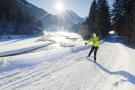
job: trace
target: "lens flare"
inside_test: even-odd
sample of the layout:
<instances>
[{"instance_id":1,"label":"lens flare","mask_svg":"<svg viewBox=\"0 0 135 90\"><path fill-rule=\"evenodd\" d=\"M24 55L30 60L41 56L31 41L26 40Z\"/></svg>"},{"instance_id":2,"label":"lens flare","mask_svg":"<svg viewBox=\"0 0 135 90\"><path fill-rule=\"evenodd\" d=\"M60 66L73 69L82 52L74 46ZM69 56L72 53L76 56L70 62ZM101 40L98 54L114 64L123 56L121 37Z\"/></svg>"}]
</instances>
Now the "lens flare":
<instances>
[{"instance_id":1,"label":"lens flare","mask_svg":"<svg viewBox=\"0 0 135 90\"><path fill-rule=\"evenodd\" d=\"M65 7L63 3L59 1L59 2L56 3L55 7L57 11L55 11L59 14L63 13L65 11Z\"/></svg>"}]
</instances>

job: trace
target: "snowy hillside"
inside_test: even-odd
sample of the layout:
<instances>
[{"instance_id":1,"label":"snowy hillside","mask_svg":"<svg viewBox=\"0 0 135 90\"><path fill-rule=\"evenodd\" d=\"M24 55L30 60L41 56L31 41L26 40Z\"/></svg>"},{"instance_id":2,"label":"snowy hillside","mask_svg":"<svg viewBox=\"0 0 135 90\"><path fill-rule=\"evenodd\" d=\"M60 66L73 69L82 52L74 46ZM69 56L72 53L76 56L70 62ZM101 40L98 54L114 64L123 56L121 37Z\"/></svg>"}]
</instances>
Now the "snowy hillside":
<instances>
[{"instance_id":1,"label":"snowy hillside","mask_svg":"<svg viewBox=\"0 0 135 90\"><path fill-rule=\"evenodd\" d=\"M42 30L38 28L41 27L40 18L38 18L48 14L47 12L42 9L39 8L29 3L25 0L5 0L0 2L0 7L1 5L0 10L1 14L0 15L0 35L40 35L42 34Z\"/></svg>"},{"instance_id":2,"label":"snowy hillside","mask_svg":"<svg viewBox=\"0 0 135 90\"><path fill-rule=\"evenodd\" d=\"M84 19L82 18L74 12L69 10L66 10L63 14L63 15L58 17L57 15L47 14L49 15L43 15L45 16L41 18L43 19L41 20L43 25L44 25L46 29L53 31L54 31L58 30L56 29L59 28L58 22L62 22L62 24L64 27L64 28L68 29L72 27L73 25L84 22ZM62 21L59 21L59 19L62 19Z\"/></svg>"},{"instance_id":3,"label":"snowy hillside","mask_svg":"<svg viewBox=\"0 0 135 90\"><path fill-rule=\"evenodd\" d=\"M20 44L23 43L31 42L33 43L28 46L29 47L34 44L38 46L37 43L40 44L47 42L54 42L49 45L44 47L37 50L31 51L26 53L22 53L18 55L3 57L0 58L1 63L0 64L0 90L135 90L135 70L134 66L135 60L135 50L127 47L120 43L119 42L118 37L113 37L106 40L105 41L100 47L98 53L97 63L96 64L89 58L83 58L87 56L87 55L91 46L89 45L84 45L84 41L82 40L81 36L74 33L63 32L59 32L51 33L46 32L44 38L31 38L24 40L20 40L18 41L12 40L1 42L0 43L1 47L3 44L5 48L1 48L7 50L8 50L8 46L14 46L14 48L20 46L20 49L24 47ZM39 41L40 42L35 42L35 41Z\"/></svg>"}]
</instances>

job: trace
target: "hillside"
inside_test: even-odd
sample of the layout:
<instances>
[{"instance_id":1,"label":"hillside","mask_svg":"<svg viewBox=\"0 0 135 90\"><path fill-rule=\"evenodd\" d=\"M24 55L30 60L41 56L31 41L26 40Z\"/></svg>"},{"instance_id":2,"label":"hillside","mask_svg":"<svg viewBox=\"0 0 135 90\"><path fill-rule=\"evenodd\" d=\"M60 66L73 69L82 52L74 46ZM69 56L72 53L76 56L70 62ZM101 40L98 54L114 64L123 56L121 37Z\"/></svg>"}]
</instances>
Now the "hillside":
<instances>
[{"instance_id":1,"label":"hillside","mask_svg":"<svg viewBox=\"0 0 135 90\"><path fill-rule=\"evenodd\" d=\"M40 34L42 33L41 29L38 28L42 26L41 25L40 21L37 20L35 16L39 17L40 16L43 14L45 14L47 13L43 10L39 9L36 7L27 2L28 1L22 0L5 0L2 2L0 2L0 13L1 11L0 16L0 34L32 34L30 35L36 34ZM35 13L39 12L38 13L38 14Z\"/></svg>"},{"instance_id":2,"label":"hillside","mask_svg":"<svg viewBox=\"0 0 135 90\"><path fill-rule=\"evenodd\" d=\"M2 35L11 34L15 34L19 35L19 34L23 35L25 34L29 35L42 34L42 30L45 30L43 29L50 31L54 30L54 31L58 30L58 19L57 15L53 15L40 8L37 7L31 4L25 0L5 0L2 2L0 2L0 21L0 34ZM71 26L75 24L80 23L84 20L72 11L66 11L63 15L64 18L63 23L64 27L67 29L71 27Z\"/></svg>"}]
</instances>

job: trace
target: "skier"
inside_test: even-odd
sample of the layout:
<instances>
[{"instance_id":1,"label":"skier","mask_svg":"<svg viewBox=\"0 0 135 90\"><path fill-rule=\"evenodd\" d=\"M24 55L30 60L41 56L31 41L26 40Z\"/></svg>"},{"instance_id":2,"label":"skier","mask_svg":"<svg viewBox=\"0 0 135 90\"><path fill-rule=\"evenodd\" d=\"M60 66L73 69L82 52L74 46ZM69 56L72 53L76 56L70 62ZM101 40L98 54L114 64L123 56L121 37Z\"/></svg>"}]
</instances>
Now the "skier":
<instances>
[{"instance_id":1,"label":"skier","mask_svg":"<svg viewBox=\"0 0 135 90\"><path fill-rule=\"evenodd\" d=\"M94 63L96 63L96 58L97 52L101 42L98 36L94 33L91 39L86 43L84 44L88 44L88 43L92 44L92 47L87 57L91 57L90 56L94 50Z\"/></svg>"}]
</instances>

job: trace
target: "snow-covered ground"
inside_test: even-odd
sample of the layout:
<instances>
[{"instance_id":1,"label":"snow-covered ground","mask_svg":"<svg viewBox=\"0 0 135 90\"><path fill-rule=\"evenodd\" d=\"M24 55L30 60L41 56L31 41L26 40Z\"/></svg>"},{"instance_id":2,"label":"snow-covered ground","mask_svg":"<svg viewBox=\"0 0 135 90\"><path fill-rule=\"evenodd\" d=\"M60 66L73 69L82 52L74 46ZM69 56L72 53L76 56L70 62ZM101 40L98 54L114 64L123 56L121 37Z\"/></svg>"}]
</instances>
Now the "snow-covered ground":
<instances>
[{"instance_id":1,"label":"snow-covered ground","mask_svg":"<svg viewBox=\"0 0 135 90\"><path fill-rule=\"evenodd\" d=\"M42 47L49 45L53 43L52 41L46 41L48 40L44 41L40 41L40 38L42 37L30 38L31 37L27 38L21 38L18 37L14 38L5 38L1 39L0 46L0 57L11 55L25 52L29 51Z\"/></svg>"},{"instance_id":2,"label":"snow-covered ground","mask_svg":"<svg viewBox=\"0 0 135 90\"><path fill-rule=\"evenodd\" d=\"M45 48L51 48L50 49L46 51L44 50L40 50L33 52L23 54L14 56L2 57L0 58L2 62L0 65L0 90L135 90L135 70L134 66L135 60L135 50L127 47L120 43L116 43L117 39L111 41L114 41L112 42L105 42L100 46L97 57L97 63L95 64L88 58L84 58L88 53L90 48L89 44L85 46L80 36L71 34L69 33L64 34L64 32L58 32L54 33L48 33L45 38L41 39L44 41L48 40L51 41L55 42L55 44L50 45ZM70 35L73 36L77 36L75 37L70 37Z\"/></svg>"}]
</instances>

